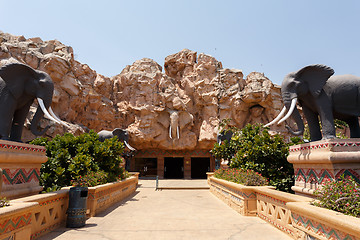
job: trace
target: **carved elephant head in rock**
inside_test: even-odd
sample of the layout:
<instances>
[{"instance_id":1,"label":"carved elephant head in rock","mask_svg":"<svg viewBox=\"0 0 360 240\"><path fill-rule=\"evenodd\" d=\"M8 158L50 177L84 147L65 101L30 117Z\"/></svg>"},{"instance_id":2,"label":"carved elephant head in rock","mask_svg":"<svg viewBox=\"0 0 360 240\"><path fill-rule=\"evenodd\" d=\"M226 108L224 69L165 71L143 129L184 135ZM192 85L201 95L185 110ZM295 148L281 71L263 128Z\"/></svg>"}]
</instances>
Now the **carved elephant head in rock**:
<instances>
[{"instance_id":1,"label":"carved elephant head in rock","mask_svg":"<svg viewBox=\"0 0 360 240\"><path fill-rule=\"evenodd\" d=\"M59 119L54 113L51 108L52 98L54 89L54 85L52 80L48 74L42 71L36 70L26 65L19 63L11 63L0 68L0 135L1 139L21 142L21 137L24 123L31 105L36 97L39 104L39 106L31 122L31 131L35 136L43 135L49 126L41 131L38 130L38 125L44 114L50 119L65 126L68 126L68 124Z\"/></svg>"},{"instance_id":2,"label":"carved elephant head in rock","mask_svg":"<svg viewBox=\"0 0 360 240\"><path fill-rule=\"evenodd\" d=\"M164 127L169 129L169 138L172 139L180 139L181 135L181 132L185 127L193 124L193 115L185 111L169 110L168 111L161 114L160 115L158 120Z\"/></svg>"},{"instance_id":3,"label":"carved elephant head in rock","mask_svg":"<svg viewBox=\"0 0 360 240\"><path fill-rule=\"evenodd\" d=\"M113 131L103 130L99 132L98 131L99 141L103 142L105 139L109 139L115 137L116 135L118 139L123 142L128 149L132 151L136 151L136 149L129 145L128 140L129 142L129 134L127 130L119 128L115 128Z\"/></svg>"},{"instance_id":4,"label":"carved elephant head in rock","mask_svg":"<svg viewBox=\"0 0 360 240\"><path fill-rule=\"evenodd\" d=\"M335 138L336 136L335 132L334 119L344 120L349 125L351 137L356 138L360 137L360 129L358 119L360 115L360 77L349 75L343 75L333 76L334 70L324 65L310 65L299 70L299 71L288 74L283 81L281 88L282 98L285 106L278 116L271 122L264 126L269 126L274 123L281 123L291 116L296 122L298 129L294 131L287 126L290 132L295 135L303 135L304 127L303 121L296 107L297 101L301 106L309 126L311 141ZM319 117L321 122L322 132L320 131Z\"/></svg>"}]
</instances>

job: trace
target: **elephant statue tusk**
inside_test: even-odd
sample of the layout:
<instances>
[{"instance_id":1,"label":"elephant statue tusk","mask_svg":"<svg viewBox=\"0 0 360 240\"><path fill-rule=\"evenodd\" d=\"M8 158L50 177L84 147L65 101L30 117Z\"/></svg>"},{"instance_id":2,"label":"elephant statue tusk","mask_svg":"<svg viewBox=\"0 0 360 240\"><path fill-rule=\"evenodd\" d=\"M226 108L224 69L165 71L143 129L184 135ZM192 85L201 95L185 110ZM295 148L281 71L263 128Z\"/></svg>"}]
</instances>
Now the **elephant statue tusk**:
<instances>
[{"instance_id":1,"label":"elephant statue tusk","mask_svg":"<svg viewBox=\"0 0 360 240\"><path fill-rule=\"evenodd\" d=\"M296 106L297 100L297 98L293 98L295 99L292 99L290 108L288 112L285 117L281 119L278 123L278 125L280 124L290 117L294 110Z\"/></svg>"},{"instance_id":2,"label":"elephant statue tusk","mask_svg":"<svg viewBox=\"0 0 360 240\"><path fill-rule=\"evenodd\" d=\"M63 124L52 116L50 114L47 110L42 99L41 98L37 98L39 104L46 117L55 122L61 124Z\"/></svg>"},{"instance_id":3,"label":"elephant statue tusk","mask_svg":"<svg viewBox=\"0 0 360 240\"><path fill-rule=\"evenodd\" d=\"M172 139L171 132L171 126L170 124L169 131L169 135L170 139Z\"/></svg>"},{"instance_id":4,"label":"elephant statue tusk","mask_svg":"<svg viewBox=\"0 0 360 240\"><path fill-rule=\"evenodd\" d=\"M126 146L128 148L132 151L136 151L136 149L135 149L128 144L127 141L124 141L124 143Z\"/></svg>"},{"instance_id":5,"label":"elephant statue tusk","mask_svg":"<svg viewBox=\"0 0 360 240\"><path fill-rule=\"evenodd\" d=\"M70 128L70 125L64 121L63 121L56 116L51 107L49 107L49 113L57 120L62 124L67 127Z\"/></svg>"},{"instance_id":6,"label":"elephant statue tusk","mask_svg":"<svg viewBox=\"0 0 360 240\"><path fill-rule=\"evenodd\" d=\"M263 126L266 127L267 127L275 123L280 119L282 118L286 111L286 109L285 105L277 117L269 123Z\"/></svg>"},{"instance_id":7,"label":"elephant statue tusk","mask_svg":"<svg viewBox=\"0 0 360 240\"><path fill-rule=\"evenodd\" d=\"M179 133L179 126L177 126L177 139L179 139L180 138Z\"/></svg>"}]
</instances>

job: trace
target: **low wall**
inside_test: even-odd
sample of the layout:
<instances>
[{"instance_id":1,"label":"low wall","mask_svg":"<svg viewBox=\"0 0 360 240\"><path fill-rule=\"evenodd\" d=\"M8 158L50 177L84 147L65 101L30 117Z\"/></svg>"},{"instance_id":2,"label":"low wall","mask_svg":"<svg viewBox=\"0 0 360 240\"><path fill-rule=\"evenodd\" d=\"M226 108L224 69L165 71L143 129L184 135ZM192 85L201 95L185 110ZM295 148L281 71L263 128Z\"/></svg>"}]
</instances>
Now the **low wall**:
<instances>
[{"instance_id":1,"label":"low wall","mask_svg":"<svg viewBox=\"0 0 360 240\"><path fill-rule=\"evenodd\" d=\"M360 219L342 214L337 212L311 205L312 198L296 195L275 190L273 187L263 187L245 186L213 177L212 174L208 174L208 182L210 186L210 191L234 209L234 207L235 202L238 207L235 208L240 214L247 216L257 216L273 225L295 239L308 239L308 236L318 239L323 239L360 240ZM246 196L250 196L251 200L256 199L255 205L256 211L253 210L253 203L250 204Z\"/></svg>"},{"instance_id":2,"label":"low wall","mask_svg":"<svg viewBox=\"0 0 360 240\"><path fill-rule=\"evenodd\" d=\"M58 191L49 193L39 194L10 201L11 206L0 208L0 239L25 240L35 239L61 226L65 226L67 214L66 213L68 207L69 195L69 186ZM95 187L90 187L89 192L87 205L89 217L93 216L129 196L135 191L138 183L138 172L123 181L100 185Z\"/></svg>"},{"instance_id":3,"label":"low wall","mask_svg":"<svg viewBox=\"0 0 360 240\"><path fill-rule=\"evenodd\" d=\"M99 213L107 209L107 208L115 203L120 201L132 194L135 191L138 184L138 172L137 175L131 177L125 180L118 182L109 183L93 187L89 187L88 190L87 209L90 209L90 214L89 212L90 217L94 216Z\"/></svg>"}]
</instances>

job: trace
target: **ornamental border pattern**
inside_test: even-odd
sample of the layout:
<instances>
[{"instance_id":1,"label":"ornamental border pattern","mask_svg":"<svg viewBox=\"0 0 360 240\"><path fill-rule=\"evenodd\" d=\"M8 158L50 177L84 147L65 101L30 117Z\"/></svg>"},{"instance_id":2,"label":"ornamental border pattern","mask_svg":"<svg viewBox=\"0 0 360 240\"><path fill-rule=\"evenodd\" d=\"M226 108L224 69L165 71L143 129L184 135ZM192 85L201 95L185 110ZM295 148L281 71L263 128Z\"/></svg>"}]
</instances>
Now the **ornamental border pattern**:
<instances>
[{"instance_id":1,"label":"ornamental border pattern","mask_svg":"<svg viewBox=\"0 0 360 240\"><path fill-rule=\"evenodd\" d=\"M350 176L354 178L359 184L360 182L360 174L355 171L351 169L346 169L336 170L337 172L335 175L334 170L325 169L321 169L320 172L316 169L310 168L309 169L297 168L294 173L296 182L315 183L321 184L325 181L328 180L332 181L336 179L340 178L341 175Z\"/></svg>"},{"instance_id":2,"label":"ornamental border pattern","mask_svg":"<svg viewBox=\"0 0 360 240\"><path fill-rule=\"evenodd\" d=\"M319 236L325 237L328 239L349 240L353 240L357 239L353 236L345 233L337 229L332 228L305 217L295 213L291 213L293 220L297 226L298 226L312 232L313 233Z\"/></svg>"},{"instance_id":3,"label":"ornamental border pattern","mask_svg":"<svg viewBox=\"0 0 360 240\"><path fill-rule=\"evenodd\" d=\"M2 223L0 221L0 235L6 233L16 230L27 225L31 224L32 213L28 213L23 215L14 217L9 219L5 219Z\"/></svg>"},{"instance_id":4,"label":"ornamental border pattern","mask_svg":"<svg viewBox=\"0 0 360 240\"><path fill-rule=\"evenodd\" d=\"M20 146L8 144L1 143L0 145L0 149L4 149L19 150L34 152L44 152L45 154L46 150L45 148L32 147Z\"/></svg>"},{"instance_id":5,"label":"ornamental border pattern","mask_svg":"<svg viewBox=\"0 0 360 240\"><path fill-rule=\"evenodd\" d=\"M324 181L329 180L334 180L335 178L334 174L330 171L327 170L329 169L321 169L319 173L314 169L312 168L308 169L296 168L295 171L294 176L295 174L295 181L302 181L306 183L315 183L322 184Z\"/></svg>"},{"instance_id":6,"label":"ornamental border pattern","mask_svg":"<svg viewBox=\"0 0 360 240\"><path fill-rule=\"evenodd\" d=\"M154 157L167 155L172 156L170 155L181 156L206 156L211 156L210 150L196 149L198 150L174 150L150 149L146 149L144 150L139 150L136 154L135 156L154 156Z\"/></svg>"},{"instance_id":7,"label":"ornamental border pattern","mask_svg":"<svg viewBox=\"0 0 360 240\"><path fill-rule=\"evenodd\" d=\"M37 168L31 168L27 169L23 168L13 170L11 169L3 169L3 180L4 184L9 185L19 184L24 183L28 183L34 180L35 182L39 182L40 172L41 171Z\"/></svg>"},{"instance_id":8,"label":"ornamental border pattern","mask_svg":"<svg viewBox=\"0 0 360 240\"><path fill-rule=\"evenodd\" d=\"M56 203L65 199L68 199L68 196L63 196L65 197L54 198L56 199L48 200L43 202L39 202L39 206L50 205L48 204Z\"/></svg>"},{"instance_id":9,"label":"ornamental border pattern","mask_svg":"<svg viewBox=\"0 0 360 240\"><path fill-rule=\"evenodd\" d=\"M275 198L261 193L257 193L257 195L258 195L265 198L265 199L270 200L273 202L274 202L283 206L287 205L286 204L286 202Z\"/></svg>"},{"instance_id":10,"label":"ornamental border pattern","mask_svg":"<svg viewBox=\"0 0 360 240\"><path fill-rule=\"evenodd\" d=\"M313 145L304 146L300 147L291 147L289 148L289 152L296 152L304 150L311 150L327 148L332 147L360 147L360 142L336 142L334 143L325 143Z\"/></svg>"},{"instance_id":11,"label":"ornamental border pattern","mask_svg":"<svg viewBox=\"0 0 360 240\"><path fill-rule=\"evenodd\" d=\"M294 237L296 236L296 235L293 230L290 229L280 224L279 224L275 221L265 215L262 215L264 214L258 212L258 216L262 219L268 222L276 227L282 231L287 233Z\"/></svg>"}]
</instances>

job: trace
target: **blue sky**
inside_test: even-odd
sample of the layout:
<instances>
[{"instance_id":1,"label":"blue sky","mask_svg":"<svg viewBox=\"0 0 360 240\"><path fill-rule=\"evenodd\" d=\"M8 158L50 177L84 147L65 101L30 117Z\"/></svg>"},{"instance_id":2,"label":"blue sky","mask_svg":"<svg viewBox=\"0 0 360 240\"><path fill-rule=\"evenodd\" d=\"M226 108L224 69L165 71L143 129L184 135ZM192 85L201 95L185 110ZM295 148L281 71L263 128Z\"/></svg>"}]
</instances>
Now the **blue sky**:
<instances>
[{"instance_id":1,"label":"blue sky","mask_svg":"<svg viewBox=\"0 0 360 240\"><path fill-rule=\"evenodd\" d=\"M288 73L310 64L321 63L332 67L336 74L352 74L360 76L360 0L304 0L300 1L286 0L265 0L231 1L195 0L173 1L169 0L115 1L64 0L60 1L38 0L0 0L1 12L0 31L18 35L23 35L27 38L40 37L44 40L56 39L67 45L72 46L77 60L88 65L99 73L109 77L119 74L125 66L145 57L153 59L163 67L165 57L186 48L213 56L223 63L223 67L242 69L246 75L253 71L263 72L274 83L281 84L283 77Z\"/></svg>"}]
</instances>

